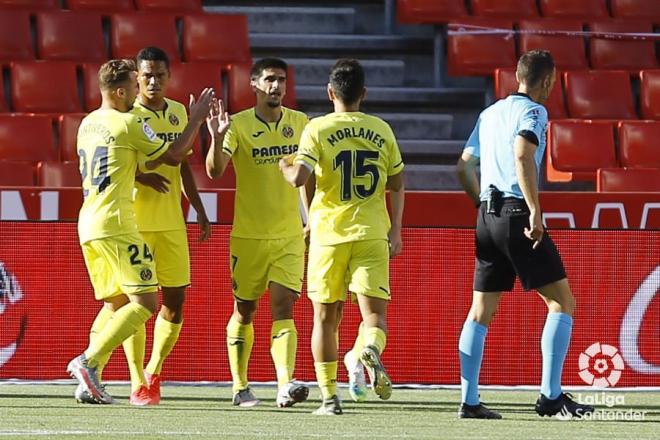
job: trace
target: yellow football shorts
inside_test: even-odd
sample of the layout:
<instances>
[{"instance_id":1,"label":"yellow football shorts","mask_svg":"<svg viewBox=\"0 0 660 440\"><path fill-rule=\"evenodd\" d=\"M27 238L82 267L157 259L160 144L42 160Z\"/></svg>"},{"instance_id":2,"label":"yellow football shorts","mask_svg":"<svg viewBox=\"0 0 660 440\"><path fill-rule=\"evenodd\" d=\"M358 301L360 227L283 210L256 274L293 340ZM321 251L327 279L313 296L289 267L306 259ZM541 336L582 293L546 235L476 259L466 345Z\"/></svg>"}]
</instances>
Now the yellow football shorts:
<instances>
[{"instance_id":1,"label":"yellow football shorts","mask_svg":"<svg viewBox=\"0 0 660 440\"><path fill-rule=\"evenodd\" d=\"M190 285L190 260L187 236L185 228L180 230L145 232L141 233L153 255L155 260L157 277L161 286L166 287L182 287Z\"/></svg>"},{"instance_id":2,"label":"yellow football shorts","mask_svg":"<svg viewBox=\"0 0 660 440\"><path fill-rule=\"evenodd\" d=\"M333 303L339 301L345 301L347 289L351 293L390 300L389 273L389 249L387 240L365 240L329 245L319 245L312 243L309 250L308 265L308 296L312 301L320 303Z\"/></svg>"},{"instance_id":3,"label":"yellow football shorts","mask_svg":"<svg viewBox=\"0 0 660 440\"><path fill-rule=\"evenodd\" d=\"M275 282L295 292L301 292L304 273L304 263L305 243L302 235L278 239L251 239L235 237L230 237L230 265L232 276L233 294L238 301L255 301L263 295L270 282Z\"/></svg>"},{"instance_id":4,"label":"yellow football shorts","mask_svg":"<svg viewBox=\"0 0 660 440\"><path fill-rule=\"evenodd\" d=\"M81 245L84 258L97 300L103 300L123 294L138 294L154 292L158 291L158 281L153 257L148 246L140 234L136 233L127 234L89 241Z\"/></svg>"}]
</instances>

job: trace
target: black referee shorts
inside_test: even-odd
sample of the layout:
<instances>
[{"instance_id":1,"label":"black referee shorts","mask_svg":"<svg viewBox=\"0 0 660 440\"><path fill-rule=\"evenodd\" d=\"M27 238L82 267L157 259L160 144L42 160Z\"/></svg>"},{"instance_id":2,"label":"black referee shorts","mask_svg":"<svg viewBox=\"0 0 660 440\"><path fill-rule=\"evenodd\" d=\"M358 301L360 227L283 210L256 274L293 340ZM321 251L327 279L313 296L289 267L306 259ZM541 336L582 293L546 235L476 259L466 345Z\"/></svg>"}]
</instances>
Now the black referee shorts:
<instances>
[{"instance_id":1,"label":"black referee shorts","mask_svg":"<svg viewBox=\"0 0 660 440\"><path fill-rule=\"evenodd\" d=\"M520 278L523 289L528 290L538 288L566 277L565 269L554 243L546 231L536 249L532 249L533 241L524 236L524 229L529 227L529 210L524 200L515 198L504 198L499 203L494 214L486 213L486 203L482 203L478 215L476 234L476 256L473 288L477 291L488 292L510 291L513 287L516 275Z\"/></svg>"}]
</instances>

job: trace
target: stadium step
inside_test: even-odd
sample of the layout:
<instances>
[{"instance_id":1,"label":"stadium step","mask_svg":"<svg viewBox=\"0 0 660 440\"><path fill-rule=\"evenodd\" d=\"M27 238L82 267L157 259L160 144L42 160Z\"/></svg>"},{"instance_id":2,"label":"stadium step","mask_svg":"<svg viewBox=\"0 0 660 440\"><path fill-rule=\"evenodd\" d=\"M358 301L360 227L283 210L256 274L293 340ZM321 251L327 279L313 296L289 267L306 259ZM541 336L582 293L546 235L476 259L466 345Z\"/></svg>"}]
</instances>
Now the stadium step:
<instances>
[{"instance_id":1,"label":"stadium step","mask_svg":"<svg viewBox=\"0 0 660 440\"><path fill-rule=\"evenodd\" d=\"M464 140L435 140L413 139L403 139L398 141L400 149L403 155L407 157L442 157L447 159L450 163L455 163L460 155L465 144Z\"/></svg>"},{"instance_id":2,"label":"stadium step","mask_svg":"<svg viewBox=\"0 0 660 440\"><path fill-rule=\"evenodd\" d=\"M355 9L336 7L305 7L257 6L210 6L204 8L206 12L228 14L243 14L247 15L249 32L254 33L267 32L277 45L278 33L315 34L349 34L354 32L355 26Z\"/></svg>"},{"instance_id":3,"label":"stadium step","mask_svg":"<svg viewBox=\"0 0 660 440\"><path fill-rule=\"evenodd\" d=\"M299 86L314 85L314 89L321 89L324 94L325 90L321 85L327 83L330 70L335 63L337 59L289 58L285 60L291 65L295 67L297 91L300 100L300 91L305 89ZM401 60L362 60L361 62L365 70L365 74L370 86L402 86L404 81L405 73L405 63ZM305 93L312 94L311 90Z\"/></svg>"},{"instance_id":4,"label":"stadium step","mask_svg":"<svg viewBox=\"0 0 660 440\"><path fill-rule=\"evenodd\" d=\"M405 168L405 179L406 189L413 190L437 190L440 188L445 191L452 190L460 190L461 186L456 175L456 169L455 165L419 164L407 164Z\"/></svg>"}]
</instances>

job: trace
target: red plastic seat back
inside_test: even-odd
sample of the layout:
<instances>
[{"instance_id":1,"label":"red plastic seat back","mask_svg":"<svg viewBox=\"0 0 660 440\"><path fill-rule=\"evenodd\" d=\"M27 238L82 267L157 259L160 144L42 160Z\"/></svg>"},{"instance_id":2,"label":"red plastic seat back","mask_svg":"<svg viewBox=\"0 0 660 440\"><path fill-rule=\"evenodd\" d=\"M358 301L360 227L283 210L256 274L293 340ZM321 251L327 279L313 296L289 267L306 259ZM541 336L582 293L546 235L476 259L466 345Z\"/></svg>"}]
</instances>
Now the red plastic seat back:
<instances>
[{"instance_id":1,"label":"red plastic seat back","mask_svg":"<svg viewBox=\"0 0 660 440\"><path fill-rule=\"evenodd\" d=\"M594 173L597 169L617 166L614 139L613 126L612 122L583 120L558 120L549 122L548 135L548 147L554 168L560 171L577 172L585 171Z\"/></svg>"},{"instance_id":2,"label":"red plastic seat back","mask_svg":"<svg viewBox=\"0 0 660 440\"><path fill-rule=\"evenodd\" d=\"M57 159L53 143L53 136L52 121L51 117L43 115L0 115L0 160L22 161L35 163L44 160L55 160Z\"/></svg>"},{"instance_id":3,"label":"red plastic seat back","mask_svg":"<svg viewBox=\"0 0 660 440\"><path fill-rule=\"evenodd\" d=\"M53 187L57 188L62 187L82 187L81 176L79 170L79 163L75 160L70 162L40 162L37 166L37 185L44 187Z\"/></svg>"},{"instance_id":4,"label":"red plastic seat back","mask_svg":"<svg viewBox=\"0 0 660 440\"><path fill-rule=\"evenodd\" d=\"M31 60L35 58L32 42L30 24L30 17L28 11L10 10L5 10L0 13L0 62L16 61L21 60Z\"/></svg>"},{"instance_id":5,"label":"red plastic seat back","mask_svg":"<svg viewBox=\"0 0 660 440\"><path fill-rule=\"evenodd\" d=\"M436 23L445 23L449 21L467 16L467 12L465 8L465 2L462 0L446 0L442 1L432 0L397 0L397 19L400 23L411 24Z\"/></svg>"},{"instance_id":6,"label":"red plastic seat back","mask_svg":"<svg viewBox=\"0 0 660 440\"><path fill-rule=\"evenodd\" d=\"M449 34L447 44L448 71L450 76L490 75L495 68L502 67L514 67L517 62L513 34L501 33L501 31L512 30L512 21L493 19L471 19L449 24Z\"/></svg>"},{"instance_id":7,"label":"red plastic seat back","mask_svg":"<svg viewBox=\"0 0 660 440\"><path fill-rule=\"evenodd\" d=\"M520 55L531 50L537 49L550 51L557 67L562 70L573 69L586 69L588 66L583 36L577 35L573 36L567 35L554 35L548 34L555 31L582 32L583 28L582 22L575 20L544 19L540 20L523 20L519 22L519 28L521 32L519 41ZM549 32L544 34L541 32Z\"/></svg>"},{"instance_id":8,"label":"red plastic seat back","mask_svg":"<svg viewBox=\"0 0 660 440\"><path fill-rule=\"evenodd\" d=\"M8 161L0 159L0 187L5 186L34 186L34 167L31 163L27 162Z\"/></svg>"},{"instance_id":9,"label":"red plastic seat back","mask_svg":"<svg viewBox=\"0 0 660 440\"><path fill-rule=\"evenodd\" d=\"M609 38L602 38L595 36L591 36L589 41L591 66L595 69L623 69L635 71L646 68L657 68L658 64L655 54L654 40L614 39L613 36ZM588 27L591 32L606 33L653 33L653 25L648 22L624 21L603 21L589 23Z\"/></svg>"},{"instance_id":10,"label":"red plastic seat back","mask_svg":"<svg viewBox=\"0 0 660 440\"><path fill-rule=\"evenodd\" d=\"M14 111L30 113L51 113L78 112L82 110L77 83L76 64L72 62L60 61L36 61L32 62L19 62L11 63L11 88L13 107Z\"/></svg>"},{"instance_id":11,"label":"red plastic seat back","mask_svg":"<svg viewBox=\"0 0 660 440\"><path fill-rule=\"evenodd\" d=\"M128 12L136 10L133 0L67 0L67 7L71 10L83 10L96 11L105 14L119 12Z\"/></svg>"},{"instance_id":12,"label":"red plastic seat back","mask_svg":"<svg viewBox=\"0 0 660 440\"><path fill-rule=\"evenodd\" d=\"M62 114L58 119L59 129L59 155L61 161L74 161L78 160L77 147L77 137L78 129L82 120L87 115L84 113Z\"/></svg>"},{"instance_id":13,"label":"red plastic seat back","mask_svg":"<svg viewBox=\"0 0 660 440\"><path fill-rule=\"evenodd\" d=\"M139 10L159 11L163 11L180 13L201 12L202 10L202 4L201 0L136 0L136 4Z\"/></svg>"},{"instance_id":14,"label":"red plastic seat back","mask_svg":"<svg viewBox=\"0 0 660 440\"><path fill-rule=\"evenodd\" d=\"M65 11L50 11L37 14L37 50L40 58L50 60L97 61L107 60L107 55L102 28L101 15L95 12Z\"/></svg>"},{"instance_id":15,"label":"red plastic seat back","mask_svg":"<svg viewBox=\"0 0 660 440\"><path fill-rule=\"evenodd\" d=\"M620 162L623 167L634 168L660 168L660 121L619 121L618 126L619 152Z\"/></svg>"},{"instance_id":16,"label":"red plastic seat back","mask_svg":"<svg viewBox=\"0 0 660 440\"><path fill-rule=\"evenodd\" d=\"M111 52L113 58L134 58L141 49L148 46L155 46L164 50L172 61L180 60L178 45L178 40L175 19L174 15L149 12L151 13L119 13L111 15ZM215 38L216 29L210 34Z\"/></svg>"},{"instance_id":17,"label":"red plastic seat back","mask_svg":"<svg viewBox=\"0 0 660 440\"><path fill-rule=\"evenodd\" d=\"M653 20L657 23L660 22L660 3L656 0L610 0L610 7L612 12L612 16L617 18Z\"/></svg>"},{"instance_id":18,"label":"red plastic seat back","mask_svg":"<svg viewBox=\"0 0 660 440\"><path fill-rule=\"evenodd\" d=\"M194 14L183 17L183 56L186 62L205 62L209 61L227 63L251 62L248 34L247 17L242 15L208 14ZM223 38L218 35L218 29L222 30L223 35L231 36L231 38Z\"/></svg>"},{"instance_id":19,"label":"red plastic seat back","mask_svg":"<svg viewBox=\"0 0 660 440\"><path fill-rule=\"evenodd\" d=\"M566 18L589 19L607 18L609 14L606 5L606 0L539 0L542 15L548 17Z\"/></svg>"},{"instance_id":20,"label":"red plastic seat back","mask_svg":"<svg viewBox=\"0 0 660 440\"><path fill-rule=\"evenodd\" d=\"M561 81L561 72L557 72L557 79L552 91L548 99L544 105L548 112L549 119L561 119L567 117L564 98ZM495 85L495 98L501 99L518 90L518 83L515 76L515 69L511 68L496 69L494 81Z\"/></svg>"},{"instance_id":21,"label":"red plastic seat back","mask_svg":"<svg viewBox=\"0 0 660 440\"><path fill-rule=\"evenodd\" d=\"M51 10L60 8L60 0L0 0L0 10L7 9L20 9L32 11L41 10Z\"/></svg>"},{"instance_id":22,"label":"red plastic seat back","mask_svg":"<svg viewBox=\"0 0 660 440\"><path fill-rule=\"evenodd\" d=\"M597 186L597 192L660 192L660 169L635 169L613 168L598 169Z\"/></svg>"},{"instance_id":23,"label":"red plastic seat back","mask_svg":"<svg viewBox=\"0 0 660 440\"><path fill-rule=\"evenodd\" d=\"M189 96L191 92L196 98L204 87L213 87L217 96L221 97L223 92L221 76L222 72L222 66L217 63L172 63L170 67L171 75L167 89L167 97L182 103L187 107L189 103Z\"/></svg>"},{"instance_id":24,"label":"red plastic seat back","mask_svg":"<svg viewBox=\"0 0 660 440\"><path fill-rule=\"evenodd\" d=\"M640 89L640 104L642 117L646 119L651 119L660 120L660 70L645 70L640 73L641 82Z\"/></svg>"},{"instance_id":25,"label":"red plastic seat back","mask_svg":"<svg viewBox=\"0 0 660 440\"><path fill-rule=\"evenodd\" d=\"M568 112L571 117L587 119L638 119L633 103L632 92L628 73L623 71L570 71L564 73L564 83L566 94Z\"/></svg>"},{"instance_id":26,"label":"red plastic seat back","mask_svg":"<svg viewBox=\"0 0 660 440\"><path fill-rule=\"evenodd\" d=\"M539 15L537 9L536 0L471 0L471 6L472 14L476 16L493 17L499 17L509 19L519 19L535 17Z\"/></svg>"}]
</instances>

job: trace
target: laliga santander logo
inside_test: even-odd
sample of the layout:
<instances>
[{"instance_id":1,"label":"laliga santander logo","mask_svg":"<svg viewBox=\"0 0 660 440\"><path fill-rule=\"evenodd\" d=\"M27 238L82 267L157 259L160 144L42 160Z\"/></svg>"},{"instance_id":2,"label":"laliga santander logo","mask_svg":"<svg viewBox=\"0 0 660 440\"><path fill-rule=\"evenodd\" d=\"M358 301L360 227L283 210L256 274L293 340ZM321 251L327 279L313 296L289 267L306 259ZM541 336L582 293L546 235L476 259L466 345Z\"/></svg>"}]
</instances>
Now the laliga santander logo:
<instances>
[{"instance_id":1,"label":"laliga santander logo","mask_svg":"<svg viewBox=\"0 0 660 440\"><path fill-rule=\"evenodd\" d=\"M623 359L617 348L613 346L596 342L590 346L583 352L579 355L579 375L582 380L589 385L601 388L606 388L617 384L625 367Z\"/></svg>"},{"instance_id":2,"label":"laliga santander logo","mask_svg":"<svg viewBox=\"0 0 660 440\"><path fill-rule=\"evenodd\" d=\"M4 264L0 261L0 322L2 322L2 332L0 332L0 368L12 358L21 342L25 333L27 326L27 317L26 310L22 301L23 297L23 293L14 276L5 269Z\"/></svg>"}]
</instances>

